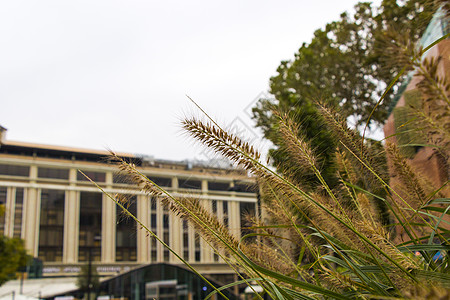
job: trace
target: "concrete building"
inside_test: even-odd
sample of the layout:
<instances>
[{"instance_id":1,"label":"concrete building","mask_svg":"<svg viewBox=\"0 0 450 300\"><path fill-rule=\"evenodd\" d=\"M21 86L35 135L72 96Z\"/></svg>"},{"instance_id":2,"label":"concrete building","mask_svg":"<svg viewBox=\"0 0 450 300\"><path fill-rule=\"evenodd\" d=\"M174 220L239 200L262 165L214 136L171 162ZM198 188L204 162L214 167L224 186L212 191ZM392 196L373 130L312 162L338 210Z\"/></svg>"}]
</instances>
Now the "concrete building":
<instances>
[{"instance_id":1,"label":"concrete building","mask_svg":"<svg viewBox=\"0 0 450 300\"><path fill-rule=\"evenodd\" d=\"M180 220L162 206L159 200L142 193L117 173L117 167L106 160L107 152L9 141L4 138L5 129L1 126L0 163L0 202L6 206L6 214L0 218L0 232L6 236L22 238L30 255L43 259L43 277L72 276L79 274L82 265L87 263L90 256L98 273L102 275L115 275L146 264L163 262L173 264L181 264L178 260L131 220L123 217L120 210L113 201L103 194L77 170L83 171L109 193L129 195L132 203L129 209L146 225L201 272L217 278L234 274L204 242L185 221ZM133 162L141 171L155 182L175 194L199 198L206 207L216 214L238 237L241 233L242 214L245 210L253 213L258 210L257 195L249 187L252 181L243 170L227 168L217 168L181 162L155 160L126 153L118 153L122 157Z\"/></svg>"}]
</instances>

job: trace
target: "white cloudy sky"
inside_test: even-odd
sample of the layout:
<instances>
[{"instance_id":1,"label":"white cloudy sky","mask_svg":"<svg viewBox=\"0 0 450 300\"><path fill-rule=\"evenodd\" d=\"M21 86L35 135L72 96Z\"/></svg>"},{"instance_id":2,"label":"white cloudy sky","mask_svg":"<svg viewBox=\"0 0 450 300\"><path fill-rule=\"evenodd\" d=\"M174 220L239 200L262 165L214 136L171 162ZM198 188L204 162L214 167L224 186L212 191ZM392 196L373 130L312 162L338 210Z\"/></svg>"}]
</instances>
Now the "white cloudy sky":
<instances>
[{"instance_id":1,"label":"white cloudy sky","mask_svg":"<svg viewBox=\"0 0 450 300\"><path fill-rule=\"evenodd\" d=\"M117 151L146 154L165 159L202 158L201 150L180 133L179 120L183 115L197 114L185 95L189 95L214 117L224 124L230 124L237 118L247 124L252 124L245 110L261 92L267 92L269 78L274 74L281 60L291 59L303 42L309 42L315 30L338 18L341 12L352 9L357 0L296 0L242 0L212 1L88 0L67 1L63 0L0 1L0 124L8 129L7 139L12 140L98 149L111 148Z\"/></svg>"}]
</instances>

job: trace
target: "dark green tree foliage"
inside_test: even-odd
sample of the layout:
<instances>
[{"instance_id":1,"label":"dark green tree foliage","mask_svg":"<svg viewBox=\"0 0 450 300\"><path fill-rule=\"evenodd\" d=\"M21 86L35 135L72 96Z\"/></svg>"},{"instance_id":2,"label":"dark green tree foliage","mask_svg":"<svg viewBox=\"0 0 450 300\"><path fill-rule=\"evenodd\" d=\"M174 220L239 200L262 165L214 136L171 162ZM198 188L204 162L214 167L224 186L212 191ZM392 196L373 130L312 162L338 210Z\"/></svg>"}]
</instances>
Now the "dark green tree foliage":
<instances>
[{"instance_id":1,"label":"dark green tree foliage","mask_svg":"<svg viewBox=\"0 0 450 300\"><path fill-rule=\"evenodd\" d=\"M85 291L88 287L89 275L89 265L86 264L81 267L81 271L77 280L77 286L81 289ZM93 292L97 290L99 286L100 282L99 281L99 275L95 267L96 266L91 266L90 282L91 286L91 292Z\"/></svg>"},{"instance_id":2,"label":"dark green tree foliage","mask_svg":"<svg viewBox=\"0 0 450 300\"><path fill-rule=\"evenodd\" d=\"M270 155L280 172L288 173L298 181L309 182L315 186L314 178L304 174L302 170L291 170L284 162L290 159L279 140L276 117L271 113L274 108L288 112L303 127L306 137L320 158L323 175L331 183L336 182L334 169L333 154L336 144L333 133L328 130L317 112L316 102L319 101L339 110L345 118L351 117L357 126L364 125L382 94L385 88L397 74L399 70L396 66L386 67L386 58L393 54L385 53L386 43L390 43L389 32L399 32L413 40L418 40L430 20L435 8L424 4L426 0L412 0L400 2L393 0L384 0L379 8L375 8L369 3L357 3L353 17L343 12L340 20L327 24L324 29L317 30L310 44L304 43L297 52L293 61L282 61L277 70L277 75L270 79L270 92L275 99L261 99L253 110L254 118L266 137L273 142L276 148L270 151ZM385 99L371 117L370 126L377 126L383 123L387 117L387 108L392 98L392 91Z\"/></svg>"},{"instance_id":3,"label":"dark green tree foliage","mask_svg":"<svg viewBox=\"0 0 450 300\"><path fill-rule=\"evenodd\" d=\"M22 240L17 238L10 238L0 234L0 286L10 279L14 279L19 268L25 267L29 258L24 247Z\"/></svg>"}]
</instances>

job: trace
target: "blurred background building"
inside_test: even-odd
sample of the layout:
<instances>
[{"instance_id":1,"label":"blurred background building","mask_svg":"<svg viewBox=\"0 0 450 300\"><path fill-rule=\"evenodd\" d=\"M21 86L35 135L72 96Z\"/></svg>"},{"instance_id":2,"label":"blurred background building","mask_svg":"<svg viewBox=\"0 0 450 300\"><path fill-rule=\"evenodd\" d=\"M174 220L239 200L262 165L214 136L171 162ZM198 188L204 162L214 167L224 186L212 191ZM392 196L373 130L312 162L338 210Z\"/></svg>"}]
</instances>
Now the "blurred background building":
<instances>
[{"instance_id":1,"label":"blurred background building","mask_svg":"<svg viewBox=\"0 0 450 300\"><path fill-rule=\"evenodd\" d=\"M108 160L108 152L10 141L5 139L6 128L1 127L0 162L0 202L6 206L5 214L0 217L0 232L6 236L23 238L29 254L43 260L42 276L49 277L79 276L82 266L91 261L94 271L102 276L117 275L148 264L163 263L179 265L180 261L145 231L137 227L135 221L125 217L119 207L81 174L80 169L110 194L126 195L130 202L129 210L199 271L223 282L232 281L236 275L206 244L186 221L181 220L164 207L158 199L144 194L125 177L117 172L117 167ZM119 152L121 157L134 163L138 169L156 183L176 195L197 198L239 237L245 224L245 213L253 214L258 210L257 195L250 179L245 171L231 168L215 167L200 163L167 161Z\"/></svg>"}]
</instances>

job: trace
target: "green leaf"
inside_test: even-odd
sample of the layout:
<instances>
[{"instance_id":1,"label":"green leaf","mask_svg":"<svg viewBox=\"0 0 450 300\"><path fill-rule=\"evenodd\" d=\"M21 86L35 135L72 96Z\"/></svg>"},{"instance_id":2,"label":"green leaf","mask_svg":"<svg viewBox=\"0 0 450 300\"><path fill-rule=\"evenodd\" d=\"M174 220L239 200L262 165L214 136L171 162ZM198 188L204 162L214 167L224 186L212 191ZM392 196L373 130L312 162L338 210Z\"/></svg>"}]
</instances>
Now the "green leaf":
<instances>
[{"instance_id":1,"label":"green leaf","mask_svg":"<svg viewBox=\"0 0 450 300\"><path fill-rule=\"evenodd\" d=\"M448 211L448 207L446 208L431 206L427 206L422 209L424 209L429 211L433 211L442 213L446 214L450 214L450 211Z\"/></svg>"},{"instance_id":2,"label":"green leaf","mask_svg":"<svg viewBox=\"0 0 450 300\"><path fill-rule=\"evenodd\" d=\"M285 284L289 284L296 287L322 295L334 298L335 299L340 299L344 300L349 299L340 294L319 286L305 282L301 281L295 279L273 271L269 270L254 263L239 249L238 251L247 264L262 274L268 276L284 283Z\"/></svg>"},{"instance_id":3,"label":"green leaf","mask_svg":"<svg viewBox=\"0 0 450 300\"><path fill-rule=\"evenodd\" d=\"M428 202L427 205L435 204L448 203L450 204L450 198L436 198L438 199L434 199Z\"/></svg>"},{"instance_id":4,"label":"green leaf","mask_svg":"<svg viewBox=\"0 0 450 300\"><path fill-rule=\"evenodd\" d=\"M399 251L404 252L426 251L449 251L450 249L450 245L427 244L426 244L419 244L415 245L403 246L397 248Z\"/></svg>"},{"instance_id":5,"label":"green leaf","mask_svg":"<svg viewBox=\"0 0 450 300\"><path fill-rule=\"evenodd\" d=\"M282 299L294 300L291 295L290 295L284 291L279 286L274 284L275 283L268 281L269 285L277 297L277 300Z\"/></svg>"},{"instance_id":6,"label":"green leaf","mask_svg":"<svg viewBox=\"0 0 450 300\"><path fill-rule=\"evenodd\" d=\"M283 291L284 291L294 298L295 299L314 300L314 298L312 298L301 293L297 291L287 288L283 287Z\"/></svg>"},{"instance_id":7,"label":"green leaf","mask_svg":"<svg viewBox=\"0 0 450 300\"><path fill-rule=\"evenodd\" d=\"M431 280L439 282L446 288L450 288L450 275L446 273L442 273L434 271L426 270L413 270L412 273L419 278L423 280Z\"/></svg>"},{"instance_id":8,"label":"green leaf","mask_svg":"<svg viewBox=\"0 0 450 300\"><path fill-rule=\"evenodd\" d=\"M436 223L434 228L430 236L428 244L432 244L433 240L438 228L438 226L441 222L442 221L444 216L449 212L450 206L447 206L446 210L444 211Z\"/></svg>"},{"instance_id":9,"label":"green leaf","mask_svg":"<svg viewBox=\"0 0 450 300\"><path fill-rule=\"evenodd\" d=\"M242 284L247 284L252 281L258 281L263 280L260 278L250 278L245 280L241 280L225 285L220 287L215 290L214 290L207 295L204 300L207 300L217 293L218 291L222 291L231 287L233 287Z\"/></svg>"}]
</instances>

